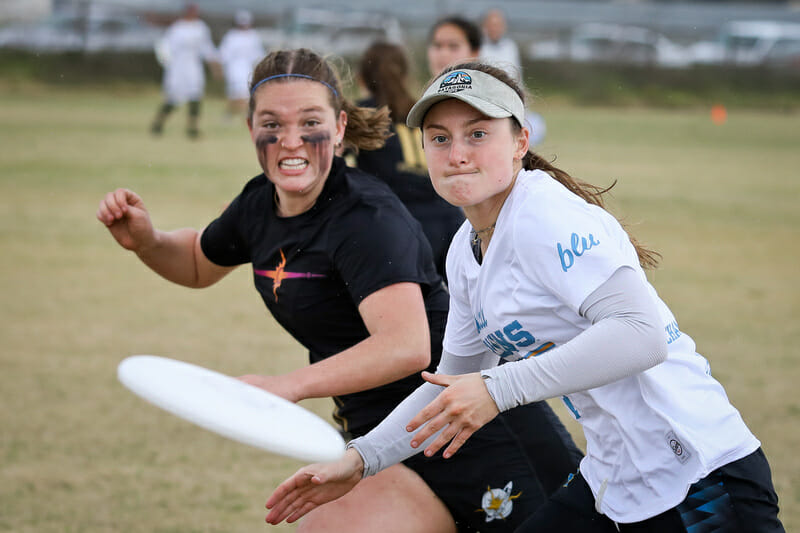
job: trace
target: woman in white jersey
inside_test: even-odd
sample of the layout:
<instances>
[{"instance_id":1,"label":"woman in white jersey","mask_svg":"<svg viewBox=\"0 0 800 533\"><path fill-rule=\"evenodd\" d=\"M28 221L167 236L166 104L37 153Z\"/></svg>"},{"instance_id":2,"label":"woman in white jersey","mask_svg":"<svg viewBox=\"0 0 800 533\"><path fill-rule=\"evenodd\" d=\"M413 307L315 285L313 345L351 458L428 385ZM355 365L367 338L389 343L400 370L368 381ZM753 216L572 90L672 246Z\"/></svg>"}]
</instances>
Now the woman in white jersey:
<instances>
[{"instance_id":1,"label":"woman in white jersey","mask_svg":"<svg viewBox=\"0 0 800 533\"><path fill-rule=\"evenodd\" d=\"M235 27L227 31L220 42L219 51L220 59L224 69L226 98L228 102L226 112L228 117L239 115L246 117L250 95L249 90L250 76L254 68L266 53L262 40L257 30L252 27L253 19L251 12L244 10L237 10L234 17Z\"/></svg>"},{"instance_id":2,"label":"woman in white jersey","mask_svg":"<svg viewBox=\"0 0 800 533\"><path fill-rule=\"evenodd\" d=\"M162 135L166 119L178 106L188 102L188 117L186 134L194 140L200 136L199 124L200 110L205 88L205 79L204 62L208 63L215 74L218 68L218 56L212 40L210 28L200 17L198 5L192 3L186 3L182 16L169 27L158 44L156 50L157 56L164 66L163 81L163 101L160 105L151 127L151 134Z\"/></svg>"},{"instance_id":3,"label":"woman in white jersey","mask_svg":"<svg viewBox=\"0 0 800 533\"><path fill-rule=\"evenodd\" d=\"M479 63L461 63L439 75L408 115L408 126L422 128L425 153L434 187L448 202L463 207L467 220L453 239L446 261L451 300L441 362L436 374L423 373L426 382L367 435L352 442L342 461L306 467L282 484L268 501L269 521L295 518L349 490L359 480L421 450L428 456L445 447L444 457L452 456L474 432L501 412L537 400L561 397L584 430L588 449L577 473L516 531L740 531L745 532L782 531L770 469L758 443L709 371L708 364L648 282L642 267L655 267L657 255L636 243L602 206L602 189L580 182L529 151L522 90L504 71Z\"/></svg>"}]
</instances>

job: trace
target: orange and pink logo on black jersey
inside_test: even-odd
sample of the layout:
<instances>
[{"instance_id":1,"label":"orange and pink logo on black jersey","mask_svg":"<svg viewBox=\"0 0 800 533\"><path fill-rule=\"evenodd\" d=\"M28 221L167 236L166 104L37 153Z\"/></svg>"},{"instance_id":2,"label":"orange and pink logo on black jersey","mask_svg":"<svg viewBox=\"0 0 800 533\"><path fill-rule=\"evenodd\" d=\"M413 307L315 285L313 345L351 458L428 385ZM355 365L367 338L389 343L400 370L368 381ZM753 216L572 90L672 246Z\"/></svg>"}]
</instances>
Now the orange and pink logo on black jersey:
<instances>
[{"instance_id":1,"label":"orange and pink logo on black jersey","mask_svg":"<svg viewBox=\"0 0 800 533\"><path fill-rule=\"evenodd\" d=\"M273 293L276 303L278 299L277 292L284 279L298 279L321 278L327 277L323 274L288 272L285 269L287 260L281 248L280 252L281 260L274 270L264 270L254 269L254 273L257 275L273 279Z\"/></svg>"}]
</instances>

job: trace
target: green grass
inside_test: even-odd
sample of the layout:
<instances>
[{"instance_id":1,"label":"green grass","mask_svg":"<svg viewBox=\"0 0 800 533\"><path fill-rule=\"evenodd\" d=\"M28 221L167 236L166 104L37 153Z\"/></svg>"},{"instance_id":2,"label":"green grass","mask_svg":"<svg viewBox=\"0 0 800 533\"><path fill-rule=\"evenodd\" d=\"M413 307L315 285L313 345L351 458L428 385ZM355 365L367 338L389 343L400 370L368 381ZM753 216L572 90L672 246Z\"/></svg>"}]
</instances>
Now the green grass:
<instances>
[{"instance_id":1,"label":"green grass","mask_svg":"<svg viewBox=\"0 0 800 533\"><path fill-rule=\"evenodd\" d=\"M220 532L261 530L266 496L301 464L231 442L170 416L138 399L116 382L116 364L128 354L151 353L192 361L230 374L284 372L305 363L306 353L273 322L254 290L245 268L208 290L191 291L160 280L114 242L93 216L103 193L123 185L142 194L156 225L165 229L206 224L259 168L244 124L222 123L222 101L208 100L203 111L204 138L194 143L184 137L185 108L173 116L162 139L151 139L146 130L160 98L155 90L98 90L24 84L0 86L0 291L2 295L0 342L0 531L29 532L115 531L136 532ZM639 238L664 254L663 265L650 278L677 316L681 329L692 336L770 458L787 532L800 528L800 438L800 399L797 395L800 285L796 280L800 218L795 202L800 196L798 115L731 110L727 124L713 125L706 111L576 108L543 98L538 107L547 120L548 136L539 151L576 176L603 185L618 179L610 204ZM326 417L332 407L328 399L303 403Z\"/></svg>"}]
</instances>

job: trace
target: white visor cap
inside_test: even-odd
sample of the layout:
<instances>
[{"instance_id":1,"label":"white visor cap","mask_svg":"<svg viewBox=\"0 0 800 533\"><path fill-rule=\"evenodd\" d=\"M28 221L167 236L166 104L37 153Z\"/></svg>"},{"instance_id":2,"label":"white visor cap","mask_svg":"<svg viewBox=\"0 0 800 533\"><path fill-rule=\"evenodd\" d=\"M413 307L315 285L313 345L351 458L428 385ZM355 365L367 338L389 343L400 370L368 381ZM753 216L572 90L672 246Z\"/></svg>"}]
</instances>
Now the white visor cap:
<instances>
[{"instance_id":1,"label":"white visor cap","mask_svg":"<svg viewBox=\"0 0 800 533\"><path fill-rule=\"evenodd\" d=\"M447 72L434 81L412 108L407 117L407 125L412 128L421 127L424 117L431 107L437 103L449 98L456 98L466 103L490 118L501 118L514 117L522 127L526 124L525 108L521 99L514 89L496 78L481 71L466 69Z\"/></svg>"}]
</instances>

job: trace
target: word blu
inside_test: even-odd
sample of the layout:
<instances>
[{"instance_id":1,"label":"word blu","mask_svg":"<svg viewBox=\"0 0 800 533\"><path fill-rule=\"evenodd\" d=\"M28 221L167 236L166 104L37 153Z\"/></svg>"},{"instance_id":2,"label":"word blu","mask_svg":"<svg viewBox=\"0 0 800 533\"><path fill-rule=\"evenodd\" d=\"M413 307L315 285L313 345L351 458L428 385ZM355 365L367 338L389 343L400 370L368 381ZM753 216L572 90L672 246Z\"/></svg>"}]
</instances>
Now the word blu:
<instances>
[{"instance_id":1,"label":"word blu","mask_svg":"<svg viewBox=\"0 0 800 533\"><path fill-rule=\"evenodd\" d=\"M600 244L591 233L588 237L580 237L577 233L572 233L571 238L570 247L566 248L562 247L561 243L557 243L557 249L561 263L562 270L565 272L574 265L576 259L595 246Z\"/></svg>"}]
</instances>

